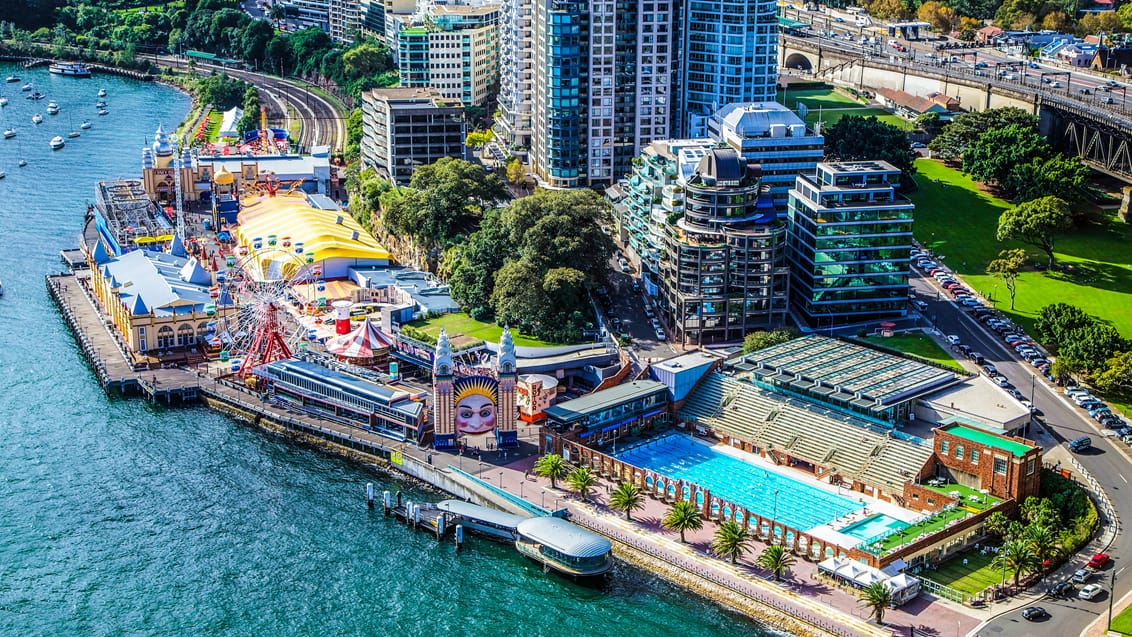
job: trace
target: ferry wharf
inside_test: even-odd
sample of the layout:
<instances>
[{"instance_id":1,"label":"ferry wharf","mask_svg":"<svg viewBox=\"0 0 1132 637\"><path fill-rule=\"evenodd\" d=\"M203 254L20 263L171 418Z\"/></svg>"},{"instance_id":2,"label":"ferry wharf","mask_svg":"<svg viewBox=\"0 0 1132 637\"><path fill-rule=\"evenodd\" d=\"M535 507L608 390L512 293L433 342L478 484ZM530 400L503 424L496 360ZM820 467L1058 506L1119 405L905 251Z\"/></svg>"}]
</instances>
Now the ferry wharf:
<instances>
[{"instance_id":1,"label":"ferry wharf","mask_svg":"<svg viewBox=\"0 0 1132 637\"><path fill-rule=\"evenodd\" d=\"M772 627L800 637L891 637L893 630L864 621L860 616L736 574L720 561L693 557L667 542L648 538L624 526L616 517L574 500L564 488L553 489L528 474L538 453L533 428L520 437L520 450L495 450L467 456L418 447L365 430L278 405L242 385L206 372L204 367L159 367L132 361L109 319L104 319L84 279L90 271L46 276L46 286L104 390L170 405L202 404L244 422L302 444L314 446L374 467L395 478L409 478L470 503L492 507L517 516L566 516L612 541L616 557ZM404 503L388 507L392 515L442 538L454 531L454 524L437 529L435 510L422 506L420 517Z\"/></svg>"}]
</instances>

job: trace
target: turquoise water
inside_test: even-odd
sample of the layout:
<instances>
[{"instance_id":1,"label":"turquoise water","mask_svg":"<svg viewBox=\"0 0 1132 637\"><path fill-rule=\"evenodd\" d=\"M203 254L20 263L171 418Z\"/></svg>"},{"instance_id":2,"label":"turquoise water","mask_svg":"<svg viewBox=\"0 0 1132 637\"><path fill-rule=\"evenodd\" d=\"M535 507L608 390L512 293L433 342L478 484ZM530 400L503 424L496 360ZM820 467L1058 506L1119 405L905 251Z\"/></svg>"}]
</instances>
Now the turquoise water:
<instances>
[{"instance_id":1,"label":"turquoise water","mask_svg":"<svg viewBox=\"0 0 1132 637\"><path fill-rule=\"evenodd\" d=\"M721 453L681 435L671 435L618 454L618 458L637 467L647 468L669 478L689 481L710 491L713 496L718 496L761 516L775 519L786 525L802 531L824 524L862 507L862 504Z\"/></svg>"},{"instance_id":2,"label":"turquoise water","mask_svg":"<svg viewBox=\"0 0 1132 637\"><path fill-rule=\"evenodd\" d=\"M865 543L869 544L890 534L908 528L909 524L885 514L875 514L839 530L839 532L859 539Z\"/></svg>"},{"instance_id":3,"label":"turquoise water","mask_svg":"<svg viewBox=\"0 0 1132 637\"><path fill-rule=\"evenodd\" d=\"M189 100L170 89L104 76L80 81L0 64L0 75L19 74L62 104L63 112L33 131L30 116L46 107L23 99L16 84L0 84L11 105L0 110L0 127L10 122L20 134L0 144L0 250L0 276L6 290L0 304L0 366L6 381L0 385L3 443L0 447L0 635L560 635L761 634L759 627L637 571L619 566L605 589L584 588L549 574L505 546L474 537L461 553L364 508L364 483L374 481L380 489L404 489L414 498L436 498L335 457L289 444L203 409L166 410L135 400L109 399L102 393L44 289L43 274L60 270L59 248L74 246L95 180L139 175L140 149L160 121L172 126L189 110ZM50 151L47 140L76 126L87 115L95 125L60 151ZM107 88L110 116L97 117L93 106L99 86Z\"/></svg>"}]
</instances>

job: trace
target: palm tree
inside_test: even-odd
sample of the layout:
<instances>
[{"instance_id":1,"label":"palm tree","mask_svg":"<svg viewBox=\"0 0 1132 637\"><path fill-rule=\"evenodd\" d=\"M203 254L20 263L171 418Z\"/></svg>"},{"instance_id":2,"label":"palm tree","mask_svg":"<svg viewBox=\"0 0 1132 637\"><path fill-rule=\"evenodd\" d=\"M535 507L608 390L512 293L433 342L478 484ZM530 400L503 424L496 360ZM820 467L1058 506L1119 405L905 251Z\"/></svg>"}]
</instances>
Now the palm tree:
<instances>
[{"instance_id":1,"label":"palm tree","mask_svg":"<svg viewBox=\"0 0 1132 637\"><path fill-rule=\"evenodd\" d=\"M712 544L712 549L718 556L730 558L731 563L735 564L738 558L750 550L750 534L739 523L733 520L728 520L721 523L716 530Z\"/></svg>"},{"instance_id":2,"label":"palm tree","mask_svg":"<svg viewBox=\"0 0 1132 637\"><path fill-rule=\"evenodd\" d=\"M640 489L636 484L629 482L621 482L612 492L609 499L609 505L611 508L625 512L627 520L631 520L631 512L644 508L644 496Z\"/></svg>"},{"instance_id":3,"label":"palm tree","mask_svg":"<svg viewBox=\"0 0 1132 637\"><path fill-rule=\"evenodd\" d=\"M685 536L685 530L698 530L702 528L703 524L700 512L691 502L682 500L674 503L662 518L661 524L666 529L679 531L681 543L686 543Z\"/></svg>"},{"instance_id":4,"label":"palm tree","mask_svg":"<svg viewBox=\"0 0 1132 637\"><path fill-rule=\"evenodd\" d=\"M858 604L871 609L871 616L875 619L878 624L883 624L883 619L886 609L892 604L892 592L885 581L877 581L870 584L859 591L859 595Z\"/></svg>"},{"instance_id":5,"label":"palm tree","mask_svg":"<svg viewBox=\"0 0 1132 637\"><path fill-rule=\"evenodd\" d=\"M558 454L546 454L538 459L534 466L534 473L540 476L549 478L551 481L552 488L556 488L556 481L566 476L569 471L569 467L563 457Z\"/></svg>"},{"instance_id":6,"label":"palm tree","mask_svg":"<svg viewBox=\"0 0 1132 637\"><path fill-rule=\"evenodd\" d=\"M1024 538L1038 558L1040 571L1044 573L1046 569L1046 563L1056 557L1060 551L1058 535L1052 527L1039 524L1030 524L1025 529Z\"/></svg>"},{"instance_id":7,"label":"palm tree","mask_svg":"<svg viewBox=\"0 0 1132 637\"><path fill-rule=\"evenodd\" d=\"M582 466L576 469L567 476L567 480L571 487L578 492L582 500L585 501L591 489L597 484L598 480L597 476L592 473L589 467Z\"/></svg>"},{"instance_id":8,"label":"palm tree","mask_svg":"<svg viewBox=\"0 0 1132 637\"><path fill-rule=\"evenodd\" d=\"M781 575L795 564L796 560L793 556L788 553L783 545L777 544L773 544L766 547L759 556L756 561L757 565L773 573L776 582L781 581Z\"/></svg>"},{"instance_id":9,"label":"palm tree","mask_svg":"<svg viewBox=\"0 0 1132 637\"><path fill-rule=\"evenodd\" d=\"M1031 545L1024 539L1006 541L1001 547L991 564L996 568L1012 571L1014 586L1018 586L1021 573L1033 573L1041 568L1041 561Z\"/></svg>"}]
</instances>

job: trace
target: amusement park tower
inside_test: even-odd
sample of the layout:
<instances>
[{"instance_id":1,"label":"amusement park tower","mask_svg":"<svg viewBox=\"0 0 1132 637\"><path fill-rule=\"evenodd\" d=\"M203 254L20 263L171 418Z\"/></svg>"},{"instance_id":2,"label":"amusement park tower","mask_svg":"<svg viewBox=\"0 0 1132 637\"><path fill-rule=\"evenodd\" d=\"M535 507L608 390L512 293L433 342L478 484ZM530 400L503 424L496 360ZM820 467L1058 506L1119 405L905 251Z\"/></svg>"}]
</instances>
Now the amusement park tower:
<instances>
[{"instance_id":1,"label":"amusement park tower","mask_svg":"<svg viewBox=\"0 0 1132 637\"><path fill-rule=\"evenodd\" d=\"M452 449L456 447L456 435L454 423L453 384L453 362L450 344L445 329L441 328L437 341L433 364L433 404L434 448L439 449Z\"/></svg>"}]
</instances>

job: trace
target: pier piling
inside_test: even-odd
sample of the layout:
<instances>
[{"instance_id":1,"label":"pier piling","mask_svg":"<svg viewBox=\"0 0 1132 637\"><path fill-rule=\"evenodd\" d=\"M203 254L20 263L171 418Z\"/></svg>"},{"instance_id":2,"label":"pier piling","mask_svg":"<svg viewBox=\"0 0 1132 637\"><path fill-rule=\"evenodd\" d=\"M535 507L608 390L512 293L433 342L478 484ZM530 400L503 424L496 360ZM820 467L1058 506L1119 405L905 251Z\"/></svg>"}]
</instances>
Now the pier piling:
<instances>
[{"instance_id":1,"label":"pier piling","mask_svg":"<svg viewBox=\"0 0 1132 637\"><path fill-rule=\"evenodd\" d=\"M372 482L366 484L366 492L367 506L370 510L374 508L374 486Z\"/></svg>"},{"instance_id":2,"label":"pier piling","mask_svg":"<svg viewBox=\"0 0 1132 637\"><path fill-rule=\"evenodd\" d=\"M385 515L388 516L391 510L391 495L390 491L386 490L383 493L383 510Z\"/></svg>"},{"instance_id":3,"label":"pier piling","mask_svg":"<svg viewBox=\"0 0 1132 637\"><path fill-rule=\"evenodd\" d=\"M436 536L438 542L442 541L445 531L445 523L443 514L436 517Z\"/></svg>"},{"instance_id":4,"label":"pier piling","mask_svg":"<svg viewBox=\"0 0 1132 637\"><path fill-rule=\"evenodd\" d=\"M458 551L462 548L463 540L463 525L457 524L455 528L455 532L454 534L456 547Z\"/></svg>"}]
</instances>

